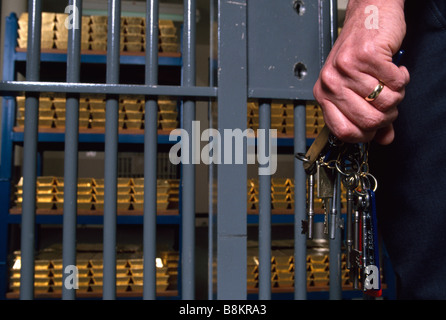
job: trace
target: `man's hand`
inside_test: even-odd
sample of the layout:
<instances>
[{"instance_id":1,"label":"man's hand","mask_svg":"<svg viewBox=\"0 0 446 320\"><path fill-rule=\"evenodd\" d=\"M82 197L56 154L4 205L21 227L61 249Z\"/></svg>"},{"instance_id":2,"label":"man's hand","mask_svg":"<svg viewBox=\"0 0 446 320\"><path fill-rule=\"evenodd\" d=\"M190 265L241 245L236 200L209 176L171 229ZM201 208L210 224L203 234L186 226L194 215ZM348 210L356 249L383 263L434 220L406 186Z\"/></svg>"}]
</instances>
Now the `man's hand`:
<instances>
[{"instance_id":1,"label":"man's hand","mask_svg":"<svg viewBox=\"0 0 446 320\"><path fill-rule=\"evenodd\" d=\"M405 88L410 78L406 67L396 67L392 61L393 55L398 51L405 35L406 29L404 14L404 0L350 0L347 8L346 17L343 29L330 53L313 90L316 99L322 107L325 121L333 134L343 141L352 143L367 142L375 139L379 144L390 144L394 140L393 121L398 117L397 105L404 99ZM364 9L369 5L374 5L378 10L378 29L372 29L366 28L365 22L368 16ZM380 80L384 85L383 90L374 101L369 102L364 99L373 92Z\"/></svg>"}]
</instances>

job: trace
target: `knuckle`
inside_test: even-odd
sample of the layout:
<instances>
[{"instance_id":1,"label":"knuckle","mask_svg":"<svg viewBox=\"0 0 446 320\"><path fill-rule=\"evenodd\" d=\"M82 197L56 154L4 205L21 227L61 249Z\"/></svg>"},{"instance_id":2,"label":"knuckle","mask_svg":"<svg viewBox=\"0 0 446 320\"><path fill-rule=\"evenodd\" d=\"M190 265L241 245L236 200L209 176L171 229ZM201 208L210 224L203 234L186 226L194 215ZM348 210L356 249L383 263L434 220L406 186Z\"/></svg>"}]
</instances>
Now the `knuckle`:
<instances>
[{"instance_id":1,"label":"knuckle","mask_svg":"<svg viewBox=\"0 0 446 320\"><path fill-rule=\"evenodd\" d=\"M374 131L383 126L383 124L387 122L389 120L382 114L373 114L375 115L370 115L364 118L362 125L362 128L366 131Z\"/></svg>"},{"instance_id":2,"label":"knuckle","mask_svg":"<svg viewBox=\"0 0 446 320\"><path fill-rule=\"evenodd\" d=\"M340 53L339 53L334 61L334 64L335 68L336 68L344 73L348 74L351 73L355 66L354 58L353 57L351 53L345 50Z\"/></svg>"},{"instance_id":3,"label":"knuckle","mask_svg":"<svg viewBox=\"0 0 446 320\"><path fill-rule=\"evenodd\" d=\"M321 71L320 76L321 85L326 89L330 91L331 92L336 92L339 82L337 79L337 77L336 73L333 68L328 67L324 67Z\"/></svg>"}]
</instances>

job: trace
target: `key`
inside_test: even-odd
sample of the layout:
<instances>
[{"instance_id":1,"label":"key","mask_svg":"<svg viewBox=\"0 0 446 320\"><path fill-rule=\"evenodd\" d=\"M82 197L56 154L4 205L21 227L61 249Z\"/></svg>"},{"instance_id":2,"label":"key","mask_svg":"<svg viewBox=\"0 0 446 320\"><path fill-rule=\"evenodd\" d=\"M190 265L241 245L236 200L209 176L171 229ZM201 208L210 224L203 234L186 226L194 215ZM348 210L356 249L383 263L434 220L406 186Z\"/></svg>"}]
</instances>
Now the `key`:
<instances>
[{"instance_id":1,"label":"key","mask_svg":"<svg viewBox=\"0 0 446 320\"><path fill-rule=\"evenodd\" d=\"M343 184L346 189L346 198L347 202L346 217L347 221L346 226L347 232L346 236L347 252L347 269L351 269L352 266L351 259L354 241L353 238L353 224L352 220L354 211L354 191L358 185L358 178L356 173L353 172L347 176L342 180Z\"/></svg>"},{"instance_id":2,"label":"key","mask_svg":"<svg viewBox=\"0 0 446 320\"><path fill-rule=\"evenodd\" d=\"M327 166L322 165L317 161L316 179L317 185L317 197L323 200L324 212L324 233L328 235L328 215L330 211L331 200L333 199L334 181L333 176L332 169L327 168Z\"/></svg>"},{"instance_id":3,"label":"key","mask_svg":"<svg viewBox=\"0 0 446 320\"><path fill-rule=\"evenodd\" d=\"M315 175L314 173L310 175L309 175L308 179L309 183L308 200L308 239L313 239L313 234L314 214L314 187L315 189L314 181Z\"/></svg>"},{"instance_id":4,"label":"key","mask_svg":"<svg viewBox=\"0 0 446 320\"><path fill-rule=\"evenodd\" d=\"M340 178L340 173L336 171L335 178L333 185L333 194L331 206L330 217L330 229L329 236L331 240L335 239L337 223L337 212L338 202L340 198L340 184L338 183Z\"/></svg>"},{"instance_id":5,"label":"key","mask_svg":"<svg viewBox=\"0 0 446 320\"><path fill-rule=\"evenodd\" d=\"M377 229L377 222L375 204L375 195L373 190L367 190L368 202L368 206L365 211L366 213L365 217L366 221L363 223L366 227L365 238L366 245L364 250L365 264L364 290L366 294L376 297L382 296L379 262L379 253Z\"/></svg>"}]
</instances>

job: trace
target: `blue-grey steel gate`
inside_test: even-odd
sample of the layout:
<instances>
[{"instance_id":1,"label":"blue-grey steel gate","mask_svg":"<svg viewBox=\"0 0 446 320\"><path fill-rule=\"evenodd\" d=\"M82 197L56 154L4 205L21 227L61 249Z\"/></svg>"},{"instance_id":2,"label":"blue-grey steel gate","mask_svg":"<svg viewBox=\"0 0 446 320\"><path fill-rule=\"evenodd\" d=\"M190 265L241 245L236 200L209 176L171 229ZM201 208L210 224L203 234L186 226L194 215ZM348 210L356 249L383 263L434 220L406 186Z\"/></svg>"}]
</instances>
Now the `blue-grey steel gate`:
<instances>
[{"instance_id":1,"label":"blue-grey steel gate","mask_svg":"<svg viewBox=\"0 0 446 320\"><path fill-rule=\"evenodd\" d=\"M26 92L23 176L23 193L21 247L22 261L20 299L34 299L34 262L38 126L39 94L46 92L65 93L67 98L66 110L65 153L64 173L63 266L76 265L77 172L79 97L81 93L106 94L105 160L104 167L105 184L103 250L103 299L116 299L116 250L118 122L118 98L120 94L145 96L144 171L144 284L143 299L156 299L155 257L156 249L156 198L157 96L164 95L182 100L182 129L192 137L196 101L211 101L210 113L217 115L210 124L222 133L226 129L243 131L247 129L247 100L254 99L259 101L259 129L271 129L271 101L277 99L294 103L294 153L306 152L305 101L313 100L312 89L336 34L336 0L303 1L293 0L272 1L268 0L211 0L211 30L217 31L217 39L211 31L211 58L210 87L196 87L196 0L185 0L182 42L182 84L178 86L158 86L158 38L159 0L148 0L146 14L146 64L144 85L119 84L120 30L121 0L108 0L108 34L106 83L80 83L81 29L70 28L67 57L67 80L62 83L39 81L41 12L41 0L29 0L29 14L26 81L4 81L0 83L0 91L3 96L14 96L21 92ZM209 198L217 200L210 203L209 264L209 298L226 299L247 299L247 168L246 153L248 141L244 140L244 163L210 165ZM195 165L190 161L182 165L181 232L181 299L195 299ZM271 299L271 216L271 175L259 175L259 207L259 299ZM295 235L295 299L306 299L306 237L301 232L301 221L306 219L306 176L300 161L296 159L294 163L295 197L294 231ZM330 263L330 298L340 298L339 263ZM340 261L340 235L330 245L330 261ZM70 0L67 4L76 7L74 19L82 16L82 0ZM229 151L234 158L239 150L224 148L228 141L221 141L222 160ZM75 299L75 290L63 289L63 299ZM212 261L216 261L216 279L212 279ZM195 151L190 144L188 154L192 157ZM215 44L218 54L214 62L213 49Z\"/></svg>"}]
</instances>

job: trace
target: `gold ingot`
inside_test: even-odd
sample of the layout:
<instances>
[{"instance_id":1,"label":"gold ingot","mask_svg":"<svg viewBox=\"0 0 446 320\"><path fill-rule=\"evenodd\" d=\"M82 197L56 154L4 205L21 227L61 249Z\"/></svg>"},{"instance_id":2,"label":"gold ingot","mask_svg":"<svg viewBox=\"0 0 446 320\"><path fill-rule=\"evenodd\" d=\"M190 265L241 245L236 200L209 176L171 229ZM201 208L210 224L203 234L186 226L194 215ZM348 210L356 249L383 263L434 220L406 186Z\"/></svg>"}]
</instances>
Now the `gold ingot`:
<instances>
[{"instance_id":1,"label":"gold ingot","mask_svg":"<svg viewBox=\"0 0 446 320\"><path fill-rule=\"evenodd\" d=\"M135 101L136 102L128 102L122 103L122 110L126 112L141 112L142 110L141 103L139 103Z\"/></svg>"},{"instance_id":2,"label":"gold ingot","mask_svg":"<svg viewBox=\"0 0 446 320\"><path fill-rule=\"evenodd\" d=\"M53 49L54 44L53 40L42 40L41 43L41 48L44 49Z\"/></svg>"},{"instance_id":3,"label":"gold ingot","mask_svg":"<svg viewBox=\"0 0 446 320\"><path fill-rule=\"evenodd\" d=\"M178 121L176 120L159 120L159 122L161 126L162 129L166 130L170 129L174 129L177 128L178 124Z\"/></svg>"},{"instance_id":4,"label":"gold ingot","mask_svg":"<svg viewBox=\"0 0 446 320\"><path fill-rule=\"evenodd\" d=\"M172 100L158 100L158 106L160 111L165 111L170 112L177 111L177 102Z\"/></svg>"},{"instance_id":5,"label":"gold ingot","mask_svg":"<svg viewBox=\"0 0 446 320\"><path fill-rule=\"evenodd\" d=\"M139 25L143 26L144 24L144 18L140 17L125 17L125 20L126 24L130 26L130 25L135 26L135 25L139 26Z\"/></svg>"},{"instance_id":6,"label":"gold ingot","mask_svg":"<svg viewBox=\"0 0 446 320\"><path fill-rule=\"evenodd\" d=\"M90 99L89 102L89 106L91 111L101 111L105 112L105 104L106 104L104 100L102 99Z\"/></svg>"},{"instance_id":7,"label":"gold ingot","mask_svg":"<svg viewBox=\"0 0 446 320\"><path fill-rule=\"evenodd\" d=\"M66 50L68 48L68 44L67 40L54 40L54 44L57 49Z\"/></svg>"},{"instance_id":8,"label":"gold ingot","mask_svg":"<svg viewBox=\"0 0 446 320\"><path fill-rule=\"evenodd\" d=\"M133 121L129 120L128 120L124 122L124 127L128 129L141 129L142 125L142 121L140 120Z\"/></svg>"},{"instance_id":9,"label":"gold ingot","mask_svg":"<svg viewBox=\"0 0 446 320\"><path fill-rule=\"evenodd\" d=\"M140 112L139 111L135 112L134 112L129 111L125 112L125 118L128 120L142 120L143 118L143 114Z\"/></svg>"},{"instance_id":10,"label":"gold ingot","mask_svg":"<svg viewBox=\"0 0 446 320\"><path fill-rule=\"evenodd\" d=\"M161 36L170 35L175 35L177 30L176 29L172 20L159 20L159 28L160 34Z\"/></svg>"},{"instance_id":11,"label":"gold ingot","mask_svg":"<svg viewBox=\"0 0 446 320\"><path fill-rule=\"evenodd\" d=\"M178 113L176 112L165 112L163 111L159 113L161 120L169 120L174 121L172 120L177 120L178 116Z\"/></svg>"},{"instance_id":12,"label":"gold ingot","mask_svg":"<svg viewBox=\"0 0 446 320\"><path fill-rule=\"evenodd\" d=\"M131 52L141 52L143 47L141 46L143 45L139 42L128 42L127 44L126 42L124 47L126 51Z\"/></svg>"},{"instance_id":13,"label":"gold ingot","mask_svg":"<svg viewBox=\"0 0 446 320\"><path fill-rule=\"evenodd\" d=\"M177 44L178 42L179 41L177 36L175 35L163 35L159 37L160 42L164 44Z\"/></svg>"},{"instance_id":14,"label":"gold ingot","mask_svg":"<svg viewBox=\"0 0 446 320\"><path fill-rule=\"evenodd\" d=\"M126 44L133 43L139 43L141 45L143 40L143 36L140 34L128 34L124 36L124 42L126 42Z\"/></svg>"},{"instance_id":15,"label":"gold ingot","mask_svg":"<svg viewBox=\"0 0 446 320\"><path fill-rule=\"evenodd\" d=\"M159 50L162 52L168 52L170 53L175 52L179 52L180 50L180 45L175 43L165 43L167 44L162 43L160 44L159 45ZM144 51L146 47L144 43Z\"/></svg>"},{"instance_id":16,"label":"gold ingot","mask_svg":"<svg viewBox=\"0 0 446 320\"><path fill-rule=\"evenodd\" d=\"M107 49L107 43L91 42L90 44L91 50L96 51L106 51Z\"/></svg>"},{"instance_id":17,"label":"gold ingot","mask_svg":"<svg viewBox=\"0 0 446 320\"><path fill-rule=\"evenodd\" d=\"M142 35L144 32L144 27L140 25L127 25L122 29L125 34L133 34Z\"/></svg>"},{"instance_id":18,"label":"gold ingot","mask_svg":"<svg viewBox=\"0 0 446 320\"><path fill-rule=\"evenodd\" d=\"M108 22L108 16L102 16L92 15L90 18L92 24L107 24Z\"/></svg>"}]
</instances>

